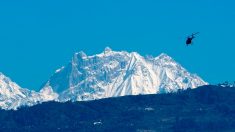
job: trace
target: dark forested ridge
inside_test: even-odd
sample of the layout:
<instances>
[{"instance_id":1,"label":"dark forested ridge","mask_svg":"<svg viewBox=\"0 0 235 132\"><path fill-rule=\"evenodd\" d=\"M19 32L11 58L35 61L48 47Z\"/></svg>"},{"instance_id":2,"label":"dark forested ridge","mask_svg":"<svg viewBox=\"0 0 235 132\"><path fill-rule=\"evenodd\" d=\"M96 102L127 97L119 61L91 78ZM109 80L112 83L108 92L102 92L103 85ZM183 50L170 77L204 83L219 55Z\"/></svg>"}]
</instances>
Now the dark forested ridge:
<instances>
[{"instance_id":1,"label":"dark forested ridge","mask_svg":"<svg viewBox=\"0 0 235 132\"><path fill-rule=\"evenodd\" d=\"M31 107L25 107L15 111L10 111L0 110L0 131L46 131L77 131L81 132L86 131L138 131L136 132L147 131L151 132L158 131L235 131L235 87L225 87L208 85L210 86L203 86L196 89L190 89L169 94L146 95L130 96L98 100L86 102L65 102L67 103L49 102L44 103Z\"/></svg>"}]
</instances>

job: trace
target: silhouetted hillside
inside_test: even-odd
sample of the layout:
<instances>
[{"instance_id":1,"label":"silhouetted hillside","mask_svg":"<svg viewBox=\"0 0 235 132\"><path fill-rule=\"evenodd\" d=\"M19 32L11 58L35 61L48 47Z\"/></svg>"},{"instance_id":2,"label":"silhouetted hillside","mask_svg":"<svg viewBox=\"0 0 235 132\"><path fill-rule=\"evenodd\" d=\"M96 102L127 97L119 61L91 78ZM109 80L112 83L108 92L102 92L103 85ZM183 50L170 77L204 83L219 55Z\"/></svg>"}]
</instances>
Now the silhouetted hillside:
<instances>
[{"instance_id":1,"label":"silhouetted hillside","mask_svg":"<svg viewBox=\"0 0 235 132\"><path fill-rule=\"evenodd\" d=\"M180 91L176 93L167 94L151 95L125 96L127 97L112 98L86 102L65 102L67 103L49 102L31 107L20 108L18 111L8 111L0 110L0 131L78 131L80 132L85 131L136 131L140 132L145 130L152 131L230 131L235 131L235 88L231 87L209 86L203 86L193 90L189 89L185 91Z\"/></svg>"}]
</instances>

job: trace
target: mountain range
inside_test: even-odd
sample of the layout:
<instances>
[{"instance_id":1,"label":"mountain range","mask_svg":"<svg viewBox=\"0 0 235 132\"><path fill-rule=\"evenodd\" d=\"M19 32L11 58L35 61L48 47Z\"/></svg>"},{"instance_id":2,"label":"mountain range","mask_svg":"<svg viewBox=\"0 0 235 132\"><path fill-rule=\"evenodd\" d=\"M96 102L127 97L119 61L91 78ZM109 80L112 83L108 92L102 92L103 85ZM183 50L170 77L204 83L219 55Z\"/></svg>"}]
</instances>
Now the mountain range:
<instances>
[{"instance_id":1,"label":"mountain range","mask_svg":"<svg viewBox=\"0 0 235 132\"><path fill-rule=\"evenodd\" d=\"M104 51L101 53L90 56L88 56L82 51L74 54L71 61L66 65L55 71L55 72L46 82L38 92L24 88L22 88L0 72L0 107L3 109L16 109L21 106L29 106L48 101L56 101L60 102L73 101L83 101L130 95L149 94L153 94L175 92L180 89L195 88L200 86L209 84L195 74L190 73L178 63L169 56L163 53L156 57L149 56L145 57L142 56L136 52L114 51L107 46Z\"/></svg>"},{"instance_id":2,"label":"mountain range","mask_svg":"<svg viewBox=\"0 0 235 132\"><path fill-rule=\"evenodd\" d=\"M117 132L159 132L163 131L178 132L235 132L235 105L234 101L235 97L235 86L206 85L193 89L181 90L176 93L143 95L133 95L122 97L95 100L93 101L71 102L59 102L51 101L29 107L22 107L17 110L0 110L0 132L6 132L63 132L110 132L108 131Z\"/></svg>"}]
</instances>

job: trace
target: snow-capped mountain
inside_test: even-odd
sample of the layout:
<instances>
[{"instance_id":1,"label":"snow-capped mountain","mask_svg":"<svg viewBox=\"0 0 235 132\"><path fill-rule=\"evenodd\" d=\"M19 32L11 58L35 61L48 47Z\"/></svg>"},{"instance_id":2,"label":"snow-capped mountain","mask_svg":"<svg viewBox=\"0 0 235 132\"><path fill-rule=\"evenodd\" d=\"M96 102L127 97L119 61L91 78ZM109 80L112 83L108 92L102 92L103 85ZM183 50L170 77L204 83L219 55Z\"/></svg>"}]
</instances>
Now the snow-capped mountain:
<instances>
[{"instance_id":1,"label":"snow-capped mountain","mask_svg":"<svg viewBox=\"0 0 235 132\"><path fill-rule=\"evenodd\" d=\"M22 88L19 86L14 82L13 82L7 77L1 73L0 74L0 108L5 109L16 109L17 107L26 105L30 106L36 104L40 99L39 93L35 92L36 91L31 91L27 89Z\"/></svg>"},{"instance_id":2,"label":"snow-capped mountain","mask_svg":"<svg viewBox=\"0 0 235 132\"><path fill-rule=\"evenodd\" d=\"M202 85L208 84L196 75L190 73L179 64L166 54L162 54L155 58L153 57L144 57L135 52L129 53L125 51L113 51L109 48L105 48L104 52L92 56L88 56L83 52L75 53L71 61L68 65L61 68L56 71L46 83L44 87L41 89L40 94L45 101L51 100L64 101L73 100L71 101L91 100L103 98L122 96L129 95L147 94L151 94L171 92L177 91L178 89L195 88Z\"/></svg>"}]
</instances>

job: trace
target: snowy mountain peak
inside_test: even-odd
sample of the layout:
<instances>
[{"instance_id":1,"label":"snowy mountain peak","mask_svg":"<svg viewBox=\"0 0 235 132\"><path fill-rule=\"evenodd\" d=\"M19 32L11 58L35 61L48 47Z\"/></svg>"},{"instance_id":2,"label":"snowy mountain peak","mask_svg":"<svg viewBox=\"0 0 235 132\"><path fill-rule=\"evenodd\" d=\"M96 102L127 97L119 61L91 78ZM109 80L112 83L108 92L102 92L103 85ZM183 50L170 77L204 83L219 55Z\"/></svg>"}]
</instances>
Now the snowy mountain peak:
<instances>
[{"instance_id":1,"label":"snowy mountain peak","mask_svg":"<svg viewBox=\"0 0 235 132\"><path fill-rule=\"evenodd\" d=\"M87 59L88 56L82 51L79 52L74 54L74 55L72 59L72 63L73 65L77 65L77 63L82 61L86 59Z\"/></svg>"},{"instance_id":2,"label":"snowy mountain peak","mask_svg":"<svg viewBox=\"0 0 235 132\"><path fill-rule=\"evenodd\" d=\"M75 56L79 58L86 59L87 57L86 53L82 51L81 51L77 53L75 53Z\"/></svg>"},{"instance_id":3,"label":"snowy mountain peak","mask_svg":"<svg viewBox=\"0 0 235 132\"><path fill-rule=\"evenodd\" d=\"M155 58L155 60L169 61L175 62L173 58L172 58L168 55L165 53L161 53L160 55Z\"/></svg>"},{"instance_id":4,"label":"snowy mountain peak","mask_svg":"<svg viewBox=\"0 0 235 132\"><path fill-rule=\"evenodd\" d=\"M48 82L43 88L40 94L45 96L48 99L52 98L61 101L74 100L72 101L81 100L90 100L110 97L127 95L148 94L171 92L177 91L179 89L185 89L189 87L194 88L198 86L204 85L208 84L195 74L192 74L187 71L181 65L174 61L171 57L164 53L155 58L150 61L150 60L142 56L136 52L129 53L125 51L113 51L107 46L102 53L91 56L86 56L84 52L80 52L75 54L71 62L60 71L55 73L48 81Z\"/></svg>"},{"instance_id":5,"label":"snowy mountain peak","mask_svg":"<svg viewBox=\"0 0 235 132\"><path fill-rule=\"evenodd\" d=\"M104 53L108 53L112 51L113 50L109 47L105 47L104 52Z\"/></svg>"},{"instance_id":6,"label":"snowy mountain peak","mask_svg":"<svg viewBox=\"0 0 235 132\"><path fill-rule=\"evenodd\" d=\"M14 82L9 78L4 75L5 74L0 73L0 108L5 109L15 109L19 107L19 106L26 105L31 105L36 104L36 102L40 100L40 99L39 95L36 92L32 91L27 90L29 89L24 89L22 88Z\"/></svg>"},{"instance_id":7,"label":"snowy mountain peak","mask_svg":"<svg viewBox=\"0 0 235 132\"><path fill-rule=\"evenodd\" d=\"M2 96L6 96L9 97L13 94L16 94L13 92L19 92L19 88L20 88L16 83L12 82L10 78L6 77L4 74L0 73L0 93ZM21 92L20 94L22 95Z\"/></svg>"}]
</instances>

